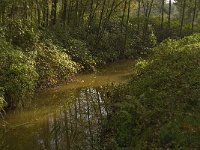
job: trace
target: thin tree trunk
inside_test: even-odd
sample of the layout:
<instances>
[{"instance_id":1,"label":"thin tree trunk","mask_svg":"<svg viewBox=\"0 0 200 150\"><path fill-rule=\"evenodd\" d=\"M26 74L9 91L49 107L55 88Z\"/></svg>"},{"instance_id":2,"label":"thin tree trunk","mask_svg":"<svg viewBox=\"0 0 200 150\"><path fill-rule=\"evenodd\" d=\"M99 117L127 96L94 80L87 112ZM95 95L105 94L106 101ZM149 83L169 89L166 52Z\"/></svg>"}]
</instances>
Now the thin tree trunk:
<instances>
[{"instance_id":1,"label":"thin tree trunk","mask_svg":"<svg viewBox=\"0 0 200 150\"><path fill-rule=\"evenodd\" d=\"M52 0L52 14L51 12L52 18L52 25L55 25L57 20L57 4L58 0Z\"/></svg>"},{"instance_id":2,"label":"thin tree trunk","mask_svg":"<svg viewBox=\"0 0 200 150\"><path fill-rule=\"evenodd\" d=\"M170 30L171 26L171 12L172 2L173 1L169 0L169 9L168 22L168 27Z\"/></svg>"},{"instance_id":3,"label":"thin tree trunk","mask_svg":"<svg viewBox=\"0 0 200 150\"><path fill-rule=\"evenodd\" d=\"M63 0L62 3L63 7L62 18L62 22L64 26L66 25L67 13L67 0Z\"/></svg>"},{"instance_id":4,"label":"thin tree trunk","mask_svg":"<svg viewBox=\"0 0 200 150\"><path fill-rule=\"evenodd\" d=\"M84 17L87 7L87 6L89 2L89 0L87 0L82 11L82 13L80 13L80 23L83 23L84 21Z\"/></svg>"},{"instance_id":5,"label":"thin tree trunk","mask_svg":"<svg viewBox=\"0 0 200 150\"><path fill-rule=\"evenodd\" d=\"M144 29L143 34L143 39L145 39L147 31L148 31L149 18L151 13L152 8L154 1L155 0L151 0L150 5L149 2L146 8L145 17L145 22L144 27L145 25Z\"/></svg>"},{"instance_id":6,"label":"thin tree trunk","mask_svg":"<svg viewBox=\"0 0 200 150\"><path fill-rule=\"evenodd\" d=\"M125 0L124 5L122 18L121 25L121 34L123 32L124 20L127 7L127 0Z\"/></svg>"},{"instance_id":7,"label":"thin tree trunk","mask_svg":"<svg viewBox=\"0 0 200 150\"><path fill-rule=\"evenodd\" d=\"M77 26L78 20L78 12L79 4L79 0L76 0L75 12L74 23L74 27Z\"/></svg>"},{"instance_id":8,"label":"thin tree trunk","mask_svg":"<svg viewBox=\"0 0 200 150\"><path fill-rule=\"evenodd\" d=\"M141 0L139 0L138 3L138 8L137 17L138 21L137 30L139 34L140 26L140 14L141 4Z\"/></svg>"},{"instance_id":9,"label":"thin tree trunk","mask_svg":"<svg viewBox=\"0 0 200 150\"><path fill-rule=\"evenodd\" d=\"M186 4L186 0L184 0L183 3L183 8L182 12L181 23L180 32L180 36L182 36L183 24L184 24L185 10Z\"/></svg>"},{"instance_id":10,"label":"thin tree trunk","mask_svg":"<svg viewBox=\"0 0 200 150\"><path fill-rule=\"evenodd\" d=\"M163 30L164 16L164 8L165 0L162 0L161 13L162 11L161 24L161 30Z\"/></svg>"},{"instance_id":11,"label":"thin tree trunk","mask_svg":"<svg viewBox=\"0 0 200 150\"><path fill-rule=\"evenodd\" d=\"M46 2L45 0L42 4L43 6L42 13L43 15L42 16L43 20L42 25L45 26L46 20Z\"/></svg>"},{"instance_id":12,"label":"thin tree trunk","mask_svg":"<svg viewBox=\"0 0 200 150\"><path fill-rule=\"evenodd\" d=\"M81 25L80 24L81 19L81 15L83 7L83 0L80 0L78 11L77 20L77 26Z\"/></svg>"},{"instance_id":13,"label":"thin tree trunk","mask_svg":"<svg viewBox=\"0 0 200 150\"><path fill-rule=\"evenodd\" d=\"M152 0L149 7L148 16L147 16L149 19L151 12L152 8L154 1L155 0Z\"/></svg>"},{"instance_id":14,"label":"thin tree trunk","mask_svg":"<svg viewBox=\"0 0 200 150\"><path fill-rule=\"evenodd\" d=\"M69 0L68 9L67 22L69 26L70 23L71 16L72 10L72 0Z\"/></svg>"},{"instance_id":15,"label":"thin tree trunk","mask_svg":"<svg viewBox=\"0 0 200 150\"><path fill-rule=\"evenodd\" d=\"M24 17L26 21L28 18L28 12L27 5L27 1L24 1Z\"/></svg>"},{"instance_id":16,"label":"thin tree trunk","mask_svg":"<svg viewBox=\"0 0 200 150\"><path fill-rule=\"evenodd\" d=\"M46 26L50 25L49 24L49 0L46 0Z\"/></svg>"},{"instance_id":17,"label":"thin tree trunk","mask_svg":"<svg viewBox=\"0 0 200 150\"><path fill-rule=\"evenodd\" d=\"M194 25L196 13L197 5L197 0L195 0L195 5L193 13L192 26L192 34L194 30Z\"/></svg>"},{"instance_id":18,"label":"thin tree trunk","mask_svg":"<svg viewBox=\"0 0 200 150\"><path fill-rule=\"evenodd\" d=\"M101 29L102 20L104 15L105 9L106 0L104 0L103 3L103 5L101 11L99 23L98 28L97 38L98 37Z\"/></svg>"},{"instance_id":19,"label":"thin tree trunk","mask_svg":"<svg viewBox=\"0 0 200 150\"><path fill-rule=\"evenodd\" d=\"M104 33L106 27L108 22L109 22L111 16L114 10L115 4L115 0L113 0L110 11L110 13L107 9L107 15L105 19L105 21L102 26L102 31L100 35L98 40L99 40L103 37Z\"/></svg>"},{"instance_id":20,"label":"thin tree trunk","mask_svg":"<svg viewBox=\"0 0 200 150\"><path fill-rule=\"evenodd\" d=\"M128 27L130 15L130 10L131 0L129 0L128 5L128 10L126 24L126 30L124 44L124 48L123 55L126 48L127 41L128 31Z\"/></svg>"},{"instance_id":21,"label":"thin tree trunk","mask_svg":"<svg viewBox=\"0 0 200 150\"><path fill-rule=\"evenodd\" d=\"M38 0L36 0L37 12L38 25L40 26L41 22L41 17L40 6L39 8L40 5Z\"/></svg>"}]
</instances>

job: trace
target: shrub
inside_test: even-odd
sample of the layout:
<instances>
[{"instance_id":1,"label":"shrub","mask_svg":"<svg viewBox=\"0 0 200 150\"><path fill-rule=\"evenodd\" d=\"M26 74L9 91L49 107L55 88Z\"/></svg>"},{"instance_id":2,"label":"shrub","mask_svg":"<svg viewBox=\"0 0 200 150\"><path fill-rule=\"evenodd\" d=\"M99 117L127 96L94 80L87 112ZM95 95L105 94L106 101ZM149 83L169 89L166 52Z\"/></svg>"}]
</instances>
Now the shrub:
<instances>
[{"instance_id":1,"label":"shrub","mask_svg":"<svg viewBox=\"0 0 200 150\"><path fill-rule=\"evenodd\" d=\"M151 139L146 139L150 145L153 143L155 147L171 148L175 148L188 147L192 148L200 146L196 142L195 144L195 140L188 143L187 141L192 138L196 138L196 135L189 132L184 127L187 123L187 126L195 126L184 119L185 117L193 120L195 116L200 120L198 110L200 107L200 100L199 102L200 95L198 91L200 90L200 68L198 63L200 55L200 35L198 34L177 41L173 40L168 40L164 42L159 46L153 50L149 60L147 60L145 64L142 68L138 70L140 76L135 79L131 84L131 89L134 94L140 101L145 108L149 111L148 115L146 114L149 118L144 117L149 120L148 122L147 128L153 128L157 129L149 133L152 138L153 136L155 141L149 140ZM170 130L173 130L167 132L169 124L173 124ZM175 124L179 124L179 127L174 126ZM194 132L198 132L198 131L194 129ZM184 134L184 138L180 136ZM162 138L159 136L163 136Z\"/></svg>"},{"instance_id":2,"label":"shrub","mask_svg":"<svg viewBox=\"0 0 200 150\"><path fill-rule=\"evenodd\" d=\"M116 137L120 147L131 147L131 149L185 149L183 148L195 149L200 147L198 140L200 137L199 131L200 119L200 115L199 111L200 107L200 65L199 61L200 55L200 35L196 34L177 41L175 40L166 40L157 47L152 50L149 59L145 60L139 60L136 66L137 74L128 85L115 91L113 96L111 96L111 101L113 102L112 107L115 108L112 112L123 112L119 115L124 117L122 118L118 117L114 119L113 124L116 124L117 132ZM125 139L130 139L124 146L123 144ZM118 107L115 107L116 103L116 98ZM111 115L116 117L117 114ZM126 126L126 130L122 129Z\"/></svg>"},{"instance_id":3,"label":"shrub","mask_svg":"<svg viewBox=\"0 0 200 150\"><path fill-rule=\"evenodd\" d=\"M37 40L38 37L35 31L34 30L33 26L29 23L27 23L25 24L22 20L18 19L19 20L8 20L4 26L5 32L6 37L7 41L11 42L12 45L17 46L23 49L23 50L27 50L28 48L32 47Z\"/></svg>"},{"instance_id":4,"label":"shrub","mask_svg":"<svg viewBox=\"0 0 200 150\"><path fill-rule=\"evenodd\" d=\"M72 58L72 60L78 63L81 65L83 70L94 70L96 65L96 58L92 55L88 46L84 40L79 40L80 37L73 38L69 31L69 30L58 27L53 27L43 33L46 35L42 38L45 38L51 39L54 44L54 45L58 45L60 47L64 48L63 51ZM41 39L43 40L45 39Z\"/></svg>"},{"instance_id":5,"label":"shrub","mask_svg":"<svg viewBox=\"0 0 200 150\"><path fill-rule=\"evenodd\" d=\"M124 43L124 38L122 38L122 36L120 32L113 32L115 33L106 32L100 44L101 44L102 47L101 48L102 51L106 53L104 54L103 58L106 58L107 57L108 61L111 61L119 59L119 58L123 56L120 55L124 55L125 50ZM108 56L106 56L107 54Z\"/></svg>"},{"instance_id":6,"label":"shrub","mask_svg":"<svg viewBox=\"0 0 200 150\"><path fill-rule=\"evenodd\" d=\"M70 55L75 62L77 62L83 66L83 69L90 70L95 70L96 62L95 58L92 55L90 51L87 47L86 43L76 39L70 39L68 42L68 44L66 48L66 53Z\"/></svg>"},{"instance_id":7,"label":"shrub","mask_svg":"<svg viewBox=\"0 0 200 150\"><path fill-rule=\"evenodd\" d=\"M46 42L42 43L38 43L35 45L36 55L35 54L36 65L37 71L39 75L39 83L38 83L40 87L45 87L52 86L56 84L60 81L69 81L72 77L80 68L80 66L75 63L75 62L71 60L71 57L64 52L64 49L58 46L53 44L51 40L47 40Z\"/></svg>"},{"instance_id":8,"label":"shrub","mask_svg":"<svg viewBox=\"0 0 200 150\"><path fill-rule=\"evenodd\" d=\"M59 26L55 25L57 26L54 26L50 27L43 31L41 33L40 41L45 41L47 39L51 39L54 44L66 48L67 44L69 39L71 39L71 37L68 31L68 29L64 29Z\"/></svg>"},{"instance_id":9,"label":"shrub","mask_svg":"<svg viewBox=\"0 0 200 150\"><path fill-rule=\"evenodd\" d=\"M35 88L35 84L37 80L38 75L34 67L35 63L35 61L27 56L20 50L15 48L9 43L4 40L6 39L0 38L0 82L1 86L5 89L5 100L14 107L25 100L34 90Z\"/></svg>"}]
</instances>

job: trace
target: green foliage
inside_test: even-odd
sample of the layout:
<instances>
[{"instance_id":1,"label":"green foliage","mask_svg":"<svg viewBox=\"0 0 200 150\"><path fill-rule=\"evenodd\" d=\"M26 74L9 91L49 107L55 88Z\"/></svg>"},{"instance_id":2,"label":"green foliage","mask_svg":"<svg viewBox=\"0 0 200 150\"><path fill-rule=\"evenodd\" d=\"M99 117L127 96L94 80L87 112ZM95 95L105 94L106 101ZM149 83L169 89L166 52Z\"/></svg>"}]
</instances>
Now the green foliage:
<instances>
[{"instance_id":1,"label":"green foliage","mask_svg":"<svg viewBox=\"0 0 200 150\"><path fill-rule=\"evenodd\" d=\"M0 87L0 112L3 108L4 107L6 106L6 102L4 98L4 88Z\"/></svg>"},{"instance_id":2,"label":"green foliage","mask_svg":"<svg viewBox=\"0 0 200 150\"><path fill-rule=\"evenodd\" d=\"M137 18L131 18L129 28L128 38L130 42L129 47L129 49L132 49L132 51L135 51L134 55L146 54L149 49L154 47L157 45L159 38L157 31L160 27L160 25L156 18L148 18L148 25L147 22L147 18L143 17ZM138 25L138 21L141 23L139 24ZM139 25L139 29L138 26Z\"/></svg>"},{"instance_id":3,"label":"green foliage","mask_svg":"<svg viewBox=\"0 0 200 150\"><path fill-rule=\"evenodd\" d=\"M20 104L24 105L27 100L25 99L30 99L30 95L32 95L36 88L36 86L42 88L52 86L57 84L63 81L69 81L73 78L71 77L80 70L81 66L74 62L68 54L66 54L66 50L58 45L62 45L56 42L53 43L50 37L43 38L40 35L40 41L42 42L37 42L38 37L40 34L36 33L30 29L21 22L10 22L9 26L5 26L1 31L0 44L0 61L1 59L0 68L0 82L1 86L5 89L5 93L3 95L8 103L8 107L14 107ZM88 56L84 61L89 61ZM13 32L10 32L12 28ZM83 55L87 56L86 54Z\"/></svg>"},{"instance_id":4,"label":"green foliage","mask_svg":"<svg viewBox=\"0 0 200 150\"><path fill-rule=\"evenodd\" d=\"M93 53L99 58L101 62L99 63L108 62L112 62L117 60L121 57L122 57L124 49L124 40L119 32L112 33L106 32L104 36L101 40L98 41L96 48ZM119 55L122 54L121 56ZM116 44L117 43L119 44Z\"/></svg>"},{"instance_id":5,"label":"green foliage","mask_svg":"<svg viewBox=\"0 0 200 150\"><path fill-rule=\"evenodd\" d=\"M38 37L37 36L34 31L33 26L29 23L24 23L23 20L17 19L19 20L7 20L6 24L4 26L6 38L12 45L17 46L25 50L26 49L32 47L37 40Z\"/></svg>"},{"instance_id":6,"label":"green foliage","mask_svg":"<svg viewBox=\"0 0 200 150\"><path fill-rule=\"evenodd\" d=\"M96 62L95 57L93 57L86 44L86 43L76 39L70 39L68 42L68 47L67 45L66 53L67 53L72 57L75 62L77 62L83 66L83 69L88 70L94 70L96 65Z\"/></svg>"},{"instance_id":7,"label":"green foliage","mask_svg":"<svg viewBox=\"0 0 200 150\"><path fill-rule=\"evenodd\" d=\"M1 86L5 89L6 97L5 96L6 101L13 101L13 105L16 105L22 100L34 91L35 85L35 83L37 80L38 75L34 67L35 63L35 61L27 56L21 51L20 50L15 48L9 43L4 40L6 39L0 38L0 82Z\"/></svg>"},{"instance_id":8,"label":"green foliage","mask_svg":"<svg viewBox=\"0 0 200 150\"><path fill-rule=\"evenodd\" d=\"M54 85L61 81L69 81L74 74L79 70L80 66L75 63L75 62L71 60L71 57L64 52L64 49L58 46L53 44L52 41L48 40L44 43L39 43L35 44L36 65L37 71L39 75L39 83L38 83L40 87L46 87Z\"/></svg>"},{"instance_id":9,"label":"green foliage","mask_svg":"<svg viewBox=\"0 0 200 150\"><path fill-rule=\"evenodd\" d=\"M57 27L53 27L43 33L45 34L44 38L49 38L52 40L55 45L60 45L58 46L64 48L63 50L67 55L71 56L72 60L78 63L82 68L82 70L91 70L91 71L95 70L96 64L96 58L92 55L89 47L85 41L84 40L80 40L72 37L67 29L65 29L55 26Z\"/></svg>"},{"instance_id":10,"label":"green foliage","mask_svg":"<svg viewBox=\"0 0 200 150\"><path fill-rule=\"evenodd\" d=\"M195 35L187 37L181 40L166 40L157 47L152 50L149 59L145 60L139 60L136 64L137 74L129 84L118 89L115 89L115 94L111 96L111 104L117 114L113 114L119 117L114 118L113 121L117 129L116 138L115 138L120 147L131 147L131 149L186 149L184 148L192 149L199 148L200 146L198 141L200 137L199 126L200 115L199 111L200 107L200 65L199 61L200 53L200 34L195 34ZM117 102L118 107L115 106ZM116 115L119 113L120 111L120 115Z\"/></svg>"}]
</instances>

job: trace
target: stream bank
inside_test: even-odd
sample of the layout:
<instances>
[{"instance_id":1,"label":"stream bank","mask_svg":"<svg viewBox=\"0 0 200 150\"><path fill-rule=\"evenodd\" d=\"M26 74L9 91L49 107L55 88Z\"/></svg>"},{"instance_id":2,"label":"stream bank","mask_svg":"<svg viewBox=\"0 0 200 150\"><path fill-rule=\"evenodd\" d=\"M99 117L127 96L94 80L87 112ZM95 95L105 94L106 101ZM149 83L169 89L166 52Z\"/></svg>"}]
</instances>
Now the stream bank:
<instances>
[{"instance_id":1,"label":"stream bank","mask_svg":"<svg viewBox=\"0 0 200 150\"><path fill-rule=\"evenodd\" d=\"M31 150L44 149L66 149L66 147L69 149L100 149L103 147L102 142L104 139L102 132L106 132L103 128L103 122L109 118L109 108L107 100L107 96L109 96L109 85L126 83L134 73L133 67L134 61L132 60L125 60L114 63L101 70L96 73L90 74L79 75L74 82L40 92L36 96L28 109L11 111L5 116L5 120L1 122L0 133L0 149L11 150L23 150L27 149Z\"/></svg>"}]
</instances>

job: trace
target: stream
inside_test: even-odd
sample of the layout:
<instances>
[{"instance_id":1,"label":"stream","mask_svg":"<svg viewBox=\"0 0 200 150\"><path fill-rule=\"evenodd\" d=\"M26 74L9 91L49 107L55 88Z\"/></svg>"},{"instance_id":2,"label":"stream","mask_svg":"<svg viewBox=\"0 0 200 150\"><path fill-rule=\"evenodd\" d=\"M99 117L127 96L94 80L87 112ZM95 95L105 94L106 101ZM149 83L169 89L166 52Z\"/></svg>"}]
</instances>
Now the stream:
<instances>
[{"instance_id":1,"label":"stream","mask_svg":"<svg viewBox=\"0 0 200 150\"><path fill-rule=\"evenodd\" d=\"M36 94L36 95L29 107L23 110L16 110L6 114L4 120L0 120L0 150L95 150L104 149L102 142L105 138L103 132L103 123L108 117L109 112L106 99L108 93L106 89L109 85L116 84L126 83L134 73L133 68L134 60L126 60L113 63L95 73L79 75L75 78L74 82L64 85L42 91Z\"/></svg>"}]
</instances>

